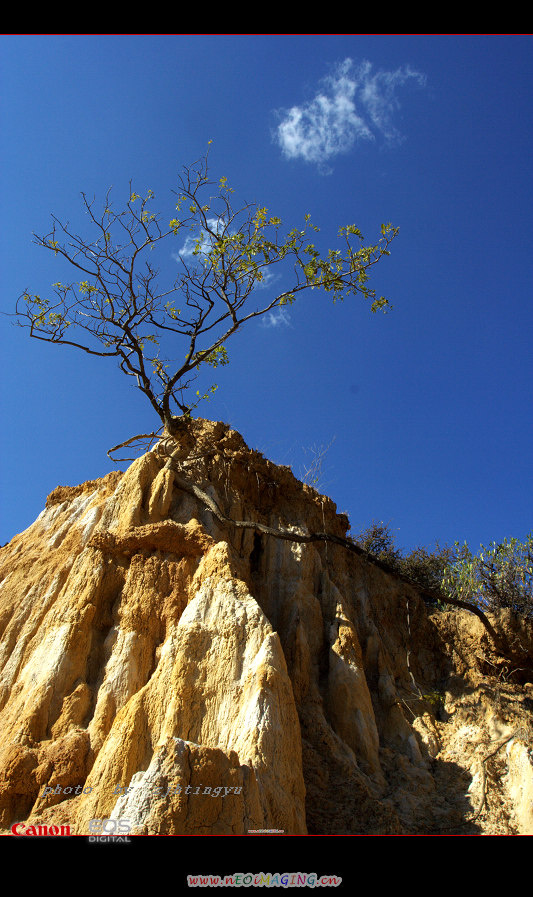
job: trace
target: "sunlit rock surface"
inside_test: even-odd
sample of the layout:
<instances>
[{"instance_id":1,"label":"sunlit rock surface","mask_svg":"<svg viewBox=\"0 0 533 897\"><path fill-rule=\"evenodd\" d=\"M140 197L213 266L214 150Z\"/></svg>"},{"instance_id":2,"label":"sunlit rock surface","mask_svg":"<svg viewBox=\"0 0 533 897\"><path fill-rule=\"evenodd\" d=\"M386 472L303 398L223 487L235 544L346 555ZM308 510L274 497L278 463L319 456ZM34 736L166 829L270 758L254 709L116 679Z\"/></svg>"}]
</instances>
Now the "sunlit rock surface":
<instances>
[{"instance_id":1,"label":"sunlit rock surface","mask_svg":"<svg viewBox=\"0 0 533 897\"><path fill-rule=\"evenodd\" d=\"M91 819L127 819L134 835L228 835L268 829L292 834L533 833L531 743L533 688L511 685L502 675L489 676L490 645L479 621L465 612L429 613L417 590L338 545L293 542L219 522L205 503L180 487L179 478L196 483L228 517L301 533L325 531L344 537L349 523L331 501L246 446L240 435L223 424L197 420L180 440L172 470L161 447L139 458L126 470L74 487L57 487L34 524L0 550L0 826L6 832L13 823L70 825L72 833L88 834ZM506 738L505 745L493 758L483 787L480 760ZM483 799L483 812L469 823Z\"/></svg>"}]
</instances>

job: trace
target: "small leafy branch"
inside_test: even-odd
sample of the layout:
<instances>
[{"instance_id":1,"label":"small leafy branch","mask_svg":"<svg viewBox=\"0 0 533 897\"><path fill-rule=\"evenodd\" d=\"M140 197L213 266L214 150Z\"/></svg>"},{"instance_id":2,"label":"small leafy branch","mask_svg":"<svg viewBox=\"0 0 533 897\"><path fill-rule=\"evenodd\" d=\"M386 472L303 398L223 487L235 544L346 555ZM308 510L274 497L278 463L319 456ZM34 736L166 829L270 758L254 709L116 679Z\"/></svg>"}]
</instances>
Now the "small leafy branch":
<instances>
[{"instance_id":1,"label":"small leafy branch","mask_svg":"<svg viewBox=\"0 0 533 897\"><path fill-rule=\"evenodd\" d=\"M131 187L124 207L118 211L113 207L109 190L101 209L82 192L83 205L92 230L91 237L82 236L53 216L51 232L35 238L35 242L74 269L76 280L56 282L47 298L27 290L17 300L15 314L18 325L29 328L31 338L74 347L99 358L116 357L121 372L133 378L138 389L146 396L162 425L170 432L216 389L216 383L202 394L192 386L201 366L219 367L228 364L227 341L237 331L256 318L296 300L299 294L310 289L323 289L335 301L357 294L370 303L371 312L388 311L389 301L369 287L369 270L387 254L399 228L384 223L377 243L365 245L361 231L353 224L339 228L341 246L322 255L311 240L319 229L306 213L302 226L282 233L282 220L254 202L234 209L227 179L209 180L207 155L183 171L177 187L174 214L165 220L154 208L154 195L151 190L143 197ZM153 251L162 247L178 261L178 275L165 286L160 286ZM280 273L276 281L285 284L279 292L270 295L270 274Z\"/></svg>"}]
</instances>

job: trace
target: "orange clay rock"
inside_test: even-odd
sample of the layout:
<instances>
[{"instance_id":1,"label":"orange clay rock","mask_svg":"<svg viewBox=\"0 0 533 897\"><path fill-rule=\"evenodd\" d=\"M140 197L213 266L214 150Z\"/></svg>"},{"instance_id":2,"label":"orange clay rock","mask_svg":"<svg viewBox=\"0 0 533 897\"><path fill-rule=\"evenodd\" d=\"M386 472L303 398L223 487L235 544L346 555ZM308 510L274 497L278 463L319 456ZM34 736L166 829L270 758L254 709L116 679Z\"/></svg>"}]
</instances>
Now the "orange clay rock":
<instances>
[{"instance_id":1,"label":"orange clay rock","mask_svg":"<svg viewBox=\"0 0 533 897\"><path fill-rule=\"evenodd\" d=\"M91 819L126 819L133 835L238 835L269 828L290 834L487 833L533 833L530 805L533 786L530 746L533 695L527 686L511 685L499 670L490 678L491 653L479 621L465 612L429 612L416 589L339 545L282 540L252 527L237 527L223 518L256 523L297 535L325 531L344 538L349 524L328 499L246 446L240 435L222 423L195 420L171 444L167 439L120 472L78 486L55 488L35 523L0 549L0 830L9 831L12 823L69 825L72 833L88 835ZM479 771L482 758L509 734L505 746L488 762L483 794ZM469 823L483 797L484 811Z\"/></svg>"}]
</instances>

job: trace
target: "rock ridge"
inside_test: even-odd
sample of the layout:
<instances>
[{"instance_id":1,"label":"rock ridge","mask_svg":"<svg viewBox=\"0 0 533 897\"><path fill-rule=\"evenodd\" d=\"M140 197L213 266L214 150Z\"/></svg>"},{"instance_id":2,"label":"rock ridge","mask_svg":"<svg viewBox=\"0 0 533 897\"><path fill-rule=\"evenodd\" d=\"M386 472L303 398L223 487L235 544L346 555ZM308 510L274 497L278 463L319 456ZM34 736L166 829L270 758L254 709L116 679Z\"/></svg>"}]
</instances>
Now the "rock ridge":
<instances>
[{"instance_id":1,"label":"rock ridge","mask_svg":"<svg viewBox=\"0 0 533 897\"><path fill-rule=\"evenodd\" d=\"M417 588L336 544L277 539L267 529L345 537L350 523L330 499L298 481L288 468L273 464L226 424L198 419L190 423L173 443L167 437L126 469L74 487L56 487L36 521L0 550L0 828L8 832L13 823L70 825L72 833L88 835L91 819L126 819L133 835L240 835L267 828L289 834L533 833L531 742L533 689L510 683L481 622L464 611L433 612ZM185 481L194 483L223 514L223 521L196 495L179 486ZM501 742L502 746L486 763L487 777L479 776L480 758ZM516 620L492 621L516 633ZM240 529L227 520L257 524ZM519 639L533 639L520 625Z\"/></svg>"}]
</instances>

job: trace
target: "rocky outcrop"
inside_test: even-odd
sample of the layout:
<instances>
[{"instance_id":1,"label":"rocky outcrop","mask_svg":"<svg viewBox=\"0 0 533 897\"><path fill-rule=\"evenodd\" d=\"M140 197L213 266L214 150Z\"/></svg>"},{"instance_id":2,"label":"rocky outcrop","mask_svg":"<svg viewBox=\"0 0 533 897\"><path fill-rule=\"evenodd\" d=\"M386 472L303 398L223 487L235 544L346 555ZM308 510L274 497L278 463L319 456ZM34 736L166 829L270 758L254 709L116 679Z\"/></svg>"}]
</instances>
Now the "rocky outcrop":
<instances>
[{"instance_id":1,"label":"rocky outcrop","mask_svg":"<svg viewBox=\"0 0 533 897\"><path fill-rule=\"evenodd\" d=\"M463 611L429 612L417 589L336 544L278 539L264 528L301 535L323 531L345 538L349 523L332 502L246 446L240 435L223 424L196 420L174 442L170 461L167 440L120 472L74 487L57 487L34 524L0 550L0 828L7 831L13 823L69 825L73 833L88 834L91 819L127 819L133 834L244 834L262 829L292 834L533 833L531 744L533 691L530 685L516 686L495 662L481 622ZM227 519L259 525L235 527Z\"/></svg>"}]
</instances>

